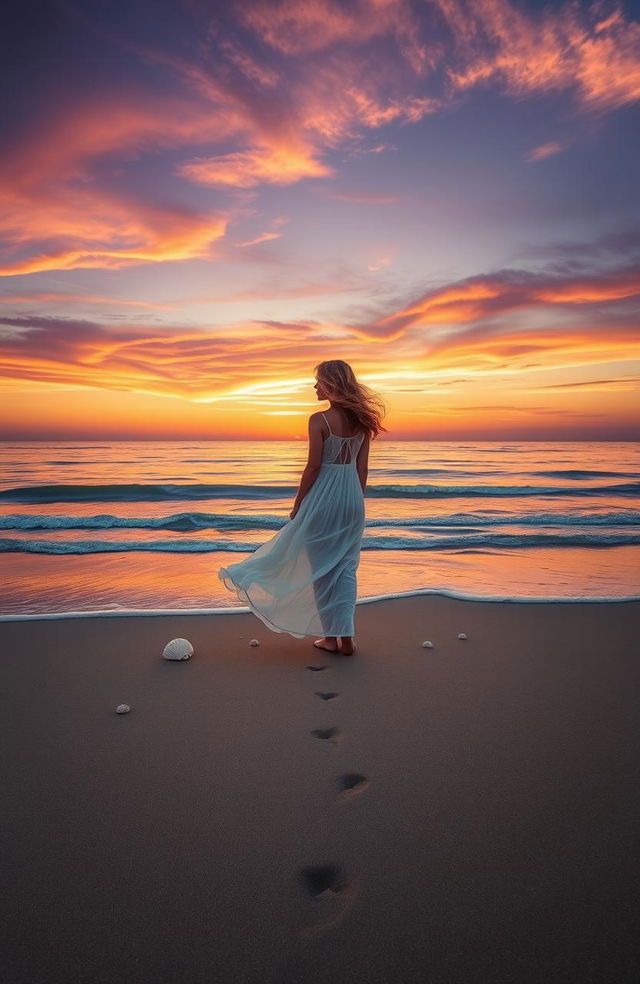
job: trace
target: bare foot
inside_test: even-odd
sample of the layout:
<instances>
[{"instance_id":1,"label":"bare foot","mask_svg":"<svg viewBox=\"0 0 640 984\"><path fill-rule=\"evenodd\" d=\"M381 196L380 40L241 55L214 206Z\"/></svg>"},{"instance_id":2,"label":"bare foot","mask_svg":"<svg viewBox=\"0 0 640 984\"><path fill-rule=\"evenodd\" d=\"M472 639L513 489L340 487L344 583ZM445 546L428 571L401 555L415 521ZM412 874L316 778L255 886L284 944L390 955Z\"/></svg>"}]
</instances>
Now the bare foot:
<instances>
[{"instance_id":1,"label":"bare foot","mask_svg":"<svg viewBox=\"0 0 640 984\"><path fill-rule=\"evenodd\" d=\"M323 638L315 640L313 644L316 648L325 650L331 652L339 652L336 638L329 638L323 637Z\"/></svg>"},{"instance_id":2,"label":"bare foot","mask_svg":"<svg viewBox=\"0 0 640 984\"><path fill-rule=\"evenodd\" d=\"M351 656L356 650L355 643L352 637L340 637L341 645L341 650L343 655Z\"/></svg>"}]
</instances>

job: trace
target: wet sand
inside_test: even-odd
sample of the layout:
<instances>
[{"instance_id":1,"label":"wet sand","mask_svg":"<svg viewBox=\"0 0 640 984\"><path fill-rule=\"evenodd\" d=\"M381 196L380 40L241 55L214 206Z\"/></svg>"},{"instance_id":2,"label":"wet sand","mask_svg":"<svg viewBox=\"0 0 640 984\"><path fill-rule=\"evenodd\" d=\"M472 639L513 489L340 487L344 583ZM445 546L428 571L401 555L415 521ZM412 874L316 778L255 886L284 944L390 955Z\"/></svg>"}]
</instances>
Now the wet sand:
<instances>
[{"instance_id":1,"label":"wet sand","mask_svg":"<svg viewBox=\"0 0 640 984\"><path fill-rule=\"evenodd\" d=\"M2 622L3 902L2 979L10 984L174 984L340 984L348 982L422 984L624 983L638 977L637 923L638 711L640 603L477 603L428 595L379 601L356 609L357 653L349 658L320 653L307 641L272 633L250 614L83 618ZM191 661L163 661L163 645L173 637L187 637L196 649ZM113 713L122 701L133 707L127 716Z\"/></svg>"}]
</instances>

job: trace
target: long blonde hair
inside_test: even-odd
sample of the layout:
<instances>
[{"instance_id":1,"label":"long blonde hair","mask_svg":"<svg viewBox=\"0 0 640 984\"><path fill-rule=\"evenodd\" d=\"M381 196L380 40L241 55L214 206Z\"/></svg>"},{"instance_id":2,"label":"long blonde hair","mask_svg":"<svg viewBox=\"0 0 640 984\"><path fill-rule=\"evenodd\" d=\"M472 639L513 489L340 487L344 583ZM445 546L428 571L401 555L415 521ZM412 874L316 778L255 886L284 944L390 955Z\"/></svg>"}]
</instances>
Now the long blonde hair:
<instances>
[{"instance_id":1,"label":"long blonde hair","mask_svg":"<svg viewBox=\"0 0 640 984\"><path fill-rule=\"evenodd\" d=\"M381 431L386 431L381 422L386 412L385 406L381 398L365 385L358 381L350 365L342 360L328 360L318 364L314 370L317 380L321 382L331 401L343 410L352 428L367 432L374 440Z\"/></svg>"}]
</instances>

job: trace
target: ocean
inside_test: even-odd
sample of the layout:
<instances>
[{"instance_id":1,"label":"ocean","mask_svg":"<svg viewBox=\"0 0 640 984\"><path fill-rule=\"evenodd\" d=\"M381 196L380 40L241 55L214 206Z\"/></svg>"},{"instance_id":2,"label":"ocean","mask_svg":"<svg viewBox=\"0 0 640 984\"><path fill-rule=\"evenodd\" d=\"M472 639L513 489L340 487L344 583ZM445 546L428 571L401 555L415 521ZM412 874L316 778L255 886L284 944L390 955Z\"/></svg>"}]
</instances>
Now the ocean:
<instances>
[{"instance_id":1,"label":"ocean","mask_svg":"<svg viewBox=\"0 0 640 984\"><path fill-rule=\"evenodd\" d=\"M219 581L217 571L232 555L239 560L286 524L306 457L305 441L98 442L7 442L0 447L2 468L0 490L1 615L100 611L193 610L238 607L240 603ZM526 599L625 598L640 595L640 443L400 442L372 441L366 503L367 519L358 577L358 599L429 590L461 597Z\"/></svg>"}]
</instances>

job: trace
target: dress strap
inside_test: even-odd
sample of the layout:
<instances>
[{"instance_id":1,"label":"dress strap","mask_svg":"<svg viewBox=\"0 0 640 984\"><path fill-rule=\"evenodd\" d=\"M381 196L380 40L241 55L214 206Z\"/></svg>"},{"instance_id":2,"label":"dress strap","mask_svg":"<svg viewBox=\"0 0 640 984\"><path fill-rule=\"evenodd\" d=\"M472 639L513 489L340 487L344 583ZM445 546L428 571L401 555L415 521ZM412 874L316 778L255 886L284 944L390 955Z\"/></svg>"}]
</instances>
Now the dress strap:
<instances>
[{"instance_id":1,"label":"dress strap","mask_svg":"<svg viewBox=\"0 0 640 984\"><path fill-rule=\"evenodd\" d=\"M331 428L325 415L323 411L322 414L322 415L324 418L329 430L329 433L332 434Z\"/></svg>"}]
</instances>

